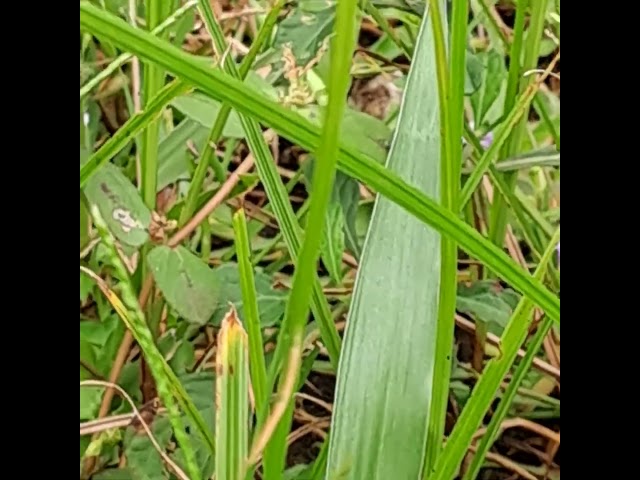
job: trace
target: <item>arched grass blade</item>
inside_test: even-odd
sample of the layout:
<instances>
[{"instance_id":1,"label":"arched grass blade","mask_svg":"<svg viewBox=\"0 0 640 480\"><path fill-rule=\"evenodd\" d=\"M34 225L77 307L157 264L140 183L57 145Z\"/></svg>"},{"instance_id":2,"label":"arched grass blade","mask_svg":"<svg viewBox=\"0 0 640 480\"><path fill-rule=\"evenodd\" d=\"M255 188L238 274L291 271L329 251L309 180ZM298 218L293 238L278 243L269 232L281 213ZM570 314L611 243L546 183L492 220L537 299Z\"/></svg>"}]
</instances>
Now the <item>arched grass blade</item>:
<instances>
[{"instance_id":1,"label":"arched grass blade","mask_svg":"<svg viewBox=\"0 0 640 480\"><path fill-rule=\"evenodd\" d=\"M421 471L433 388L442 388L432 384L439 306L441 238L439 233L416 219L387 198L378 197L363 250L348 320L336 387L335 406L328 456L327 478L354 480L373 478L417 479ZM406 87L399 120L386 168L403 178L411 179L428 197L439 198L441 145L438 90L433 42L432 24L424 15Z\"/></svg>"}]
</instances>

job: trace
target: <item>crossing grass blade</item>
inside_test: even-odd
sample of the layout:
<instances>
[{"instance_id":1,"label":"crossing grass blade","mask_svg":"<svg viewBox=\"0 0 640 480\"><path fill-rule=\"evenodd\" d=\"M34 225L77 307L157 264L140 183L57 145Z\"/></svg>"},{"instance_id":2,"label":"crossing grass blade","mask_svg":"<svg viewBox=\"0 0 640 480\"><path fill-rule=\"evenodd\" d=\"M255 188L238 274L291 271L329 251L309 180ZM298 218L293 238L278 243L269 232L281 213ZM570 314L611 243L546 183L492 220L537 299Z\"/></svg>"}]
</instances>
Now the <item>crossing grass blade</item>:
<instances>
[{"instance_id":1,"label":"crossing grass blade","mask_svg":"<svg viewBox=\"0 0 640 480\"><path fill-rule=\"evenodd\" d=\"M134 57L129 53L124 53L119 56L99 73L80 88L80 101L87 97L91 91L99 85L103 81L113 74L128 61ZM167 29L174 24L187 13L196 5L197 0L190 0L178 9L163 22L150 32L154 35L158 35L162 33Z\"/></svg>"},{"instance_id":2,"label":"crossing grass blade","mask_svg":"<svg viewBox=\"0 0 640 480\"><path fill-rule=\"evenodd\" d=\"M218 337L216 363L216 443L217 447L215 466L217 480L243 480L245 465L247 456L249 436L249 375L247 335L238 318L233 306L222 321Z\"/></svg>"},{"instance_id":3,"label":"crossing grass blade","mask_svg":"<svg viewBox=\"0 0 640 480\"><path fill-rule=\"evenodd\" d=\"M474 433L480 425L495 396L500 384L516 359L518 350L526 339L531 322L531 314L534 306L529 299L523 297L518 304L505 329L500 341L501 347L501 355L492 359L487 363L481 376L473 389L470 397L457 421L452 433L447 439L445 447L435 464L433 472L428 476L429 480L449 480L453 478L472 440ZM547 269L547 265L555 252L560 238L559 228L552 238L534 274L535 278L542 278Z\"/></svg>"},{"instance_id":4,"label":"crossing grass blade","mask_svg":"<svg viewBox=\"0 0 640 480\"><path fill-rule=\"evenodd\" d=\"M86 2L80 2L80 23L82 28L108 39L120 47L163 66L176 75L195 86L211 98L228 103L237 110L271 126L286 138L309 150L315 151L319 145L320 131L310 122L227 75L212 69L194 57L140 30ZM560 321L560 299L546 288L541 282L522 270L505 252L485 239L481 234L459 219L457 215L442 208L422 192L359 151L343 139L338 158L338 167L344 172L368 185L444 235L455 238L460 247L484 264L517 290L527 296L555 321ZM290 225L291 232L299 231L299 225ZM289 245L292 255L299 250ZM260 175L264 182L265 171ZM274 197L270 194L271 201L275 204Z\"/></svg>"},{"instance_id":5,"label":"crossing grass blade","mask_svg":"<svg viewBox=\"0 0 640 480\"><path fill-rule=\"evenodd\" d=\"M510 382L502 397L498 406L493 414L485 433L480 441L469 467L464 475L463 480L476 480L488 452L499 433L503 421L506 417L516 396L517 392L530 369L537 352L541 347L546 336L554 323L547 317L545 317L527 348L526 354L519 364L511 378Z\"/></svg>"},{"instance_id":6,"label":"crossing grass blade","mask_svg":"<svg viewBox=\"0 0 640 480\"><path fill-rule=\"evenodd\" d=\"M348 480L383 478L417 479L422 469L428 423L433 412L431 408L435 389L448 390L447 385L435 385L433 381L438 325L441 272L441 235L386 198L378 196L366 238L348 318L335 395L335 407L328 454L327 477ZM441 188L441 132L439 118L440 111L432 24L425 13L417 40L395 135L386 167L402 178L409 178L429 197L439 199Z\"/></svg>"},{"instance_id":7,"label":"crossing grass blade","mask_svg":"<svg viewBox=\"0 0 640 480\"><path fill-rule=\"evenodd\" d=\"M250 243L244 210L240 210L233 215L233 223L241 286L246 327L248 334L251 381L254 394L257 415L260 419L266 412L270 395L267 390L266 371L262 333L260 325L259 310L252 263Z\"/></svg>"},{"instance_id":8,"label":"crossing grass blade","mask_svg":"<svg viewBox=\"0 0 640 480\"><path fill-rule=\"evenodd\" d=\"M176 79L168 84L160 90L157 94L148 104L144 110L135 114L120 127L117 132L94 153L91 156L80 168L80 189L84 186L91 175L112 158L152 122L157 119L167 105L176 97L189 91L191 87L180 80Z\"/></svg>"}]
</instances>

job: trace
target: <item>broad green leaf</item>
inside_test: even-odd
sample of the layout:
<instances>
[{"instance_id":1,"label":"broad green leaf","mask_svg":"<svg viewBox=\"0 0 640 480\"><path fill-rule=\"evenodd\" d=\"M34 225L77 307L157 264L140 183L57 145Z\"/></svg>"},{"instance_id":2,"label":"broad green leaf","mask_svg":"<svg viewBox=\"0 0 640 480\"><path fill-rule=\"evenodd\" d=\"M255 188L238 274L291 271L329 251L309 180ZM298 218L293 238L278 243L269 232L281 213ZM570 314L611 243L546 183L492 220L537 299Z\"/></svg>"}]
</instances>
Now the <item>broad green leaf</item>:
<instances>
[{"instance_id":1,"label":"broad green leaf","mask_svg":"<svg viewBox=\"0 0 640 480\"><path fill-rule=\"evenodd\" d=\"M332 280L336 284L340 284L342 277L342 256L344 252L345 239L344 232L344 218L341 206L336 203L331 203L328 208L326 215L326 223L323 235L324 239L322 247L322 256L323 262L329 273Z\"/></svg>"},{"instance_id":2,"label":"broad green leaf","mask_svg":"<svg viewBox=\"0 0 640 480\"><path fill-rule=\"evenodd\" d=\"M344 222L344 237L345 245L354 255L358 259L360 258L362 245L358 238L356 223L359 206L360 196L359 185L354 179L339 171L337 171L334 183L332 201L340 204L342 211Z\"/></svg>"},{"instance_id":3,"label":"broad green leaf","mask_svg":"<svg viewBox=\"0 0 640 480\"><path fill-rule=\"evenodd\" d=\"M203 325L208 322L219 304L219 294L220 284L218 277L210 267L184 247L179 246L174 249L164 246L157 246L148 254L148 263L157 284L170 306L189 322L199 325Z\"/></svg>"},{"instance_id":4,"label":"broad green leaf","mask_svg":"<svg viewBox=\"0 0 640 480\"><path fill-rule=\"evenodd\" d=\"M378 197L360 263L347 325L336 390L334 417L329 447L328 478L352 479L383 478L418 479L421 469L430 409L433 372L440 278L440 233L422 223L385 197ZM425 14L406 87L400 117L386 167L411 182L432 198L440 197L440 142L439 111L432 28Z\"/></svg>"},{"instance_id":5,"label":"broad green leaf","mask_svg":"<svg viewBox=\"0 0 640 480\"><path fill-rule=\"evenodd\" d=\"M138 247L144 244L148 238L148 229L151 218L149 210L145 205L138 191L120 169L113 164L107 163L87 181L84 192L90 204L95 204L104 218L110 230L118 240L132 247Z\"/></svg>"},{"instance_id":6,"label":"broad green leaf","mask_svg":"<svg viewBox=\"0 0 640 480\"><path fill-rule=\"evenodd\" d=\"M474 54L467 52L465 64L465 71L464 94L465 96L473 95L483 84L483 78L482 76L484 67L481 60Z\"/></svg>"},{"instance_id":7,"label":"broad green leaf","mask_svg":"<svg viewBox=\"0 0 640 480\"><path fill-rule=\"evenodd\" d=\"M457 297L457 310L470 315L481 321L488 323L490 326L489 331L496 334L501 334L502 330L506 325L514 310L520 297L517 293L510 289L503 289L500 285L493 281L481 281L469 286L459 285Z\"/></svg>"},{"instance_id":8,"label":"broad green leaf","mask_svg":"<svg viewBox=\"0 0 640 480\"><path fill-rule=\"evenodd\" d=\"M187 117L197 122L208 129L212 127L221 108L221 104L199 93L194 93L179 97L172 101L172 106L174 107ZM223 136L230 138L244 138L244 133L237 114L235 111L231 111L229 118L223 130Z\"/></svg>"},{"instance_id":9,"label":"broad green leaf","mask_svg":"<svg viewBox=\"0 0 640 480\"><path fill-rule=\"evenodd\" d=\"M347 107L343 119L342 130L345 137L350 139L357 146L359 151L382 163L383 163L386 157L386 148L391 138L391 131L385 123L374 117ZM314 105L306 107L297 110L300 115L319 127L321 127L324 114L324 108Z\"/></svg>"},{"instance_id":10,"label":"broad green leaf","mask_svg":"<svg viewBox=\"0 0 640 480\"><path fill-rule=\"evenodd\" d=\"M195 148L200 152L207 138L208 134L207 128L194 121L189 119L185 119L176 126L167 137L162 140L159 146L158 169L158 182L157 187L159 191L170 184L182 179L189 179L192 166L190 159L192 154L188 151L188 142L192 142Z\"/></svg>"},{"instance_id":11,"label":"broad green leaf","mask_svg":"<svg viewBox=\"0 0 640 480\"><path fill-rule=\"evenodd\" d=\"M249 433L249 376L248 343L247 335L236 315L236 310L232 307L223 320L218 337L216 361L216 392L215 396L216 410L216 480L241 480L244 476L245 464L248 453Z\"/></svg>"},{"instance_id":12,"label":"broad green leaf","mask_svg":"<svg viewBox=\"0 0 640 480\"><path fill-rule=\"evenodd\" d=\"M233 303L241 319L245 316L241 288L241 282L238 265L234 263L228 263L214 270L219 286L219 306L214 313L212 320L214 325L219 325L228 310L228 304ZM277 325L283 317L288 293L272 288L273 280L268 274L256 269L255 274L255 285L260 316L260 323L262 327Z\"/></svg>"},{"instance_id":13,"label":"broad green leaf","mask_svg":"<svg viewBox=\"0 0 640 480\"><path fill-rule=\"evenodd\" d=\"M471 103L474 115L474 123L477 128L481 128L489 111L498 98L503 87L507 73L504 61L504 57L494 50L490 50L476 54L476 58L482 63L481 82L481 86L470 98Z\"/></svg>"},{"instance_id":14,"label":"broad green leaf","mask_svg":"<svg viewBox=\"0 0 640 480\"><path fill-rule=\"evenodd\" d=\"M298 66L304 66L317 54L323 42L332 31L335 15L335 2L320 2L313 0L301 0L298 7L284 20L279 24L274 41L274 48L280 48L287 44L291 47Z\"/></svg>"},{"instance_id":15,"label":"broad green leaf","mask_svg":"<svg viewBox=\"0 0 640 480\"><path fill-rule=\"evenodd\" d=\"M204 93L217 100L227 102L238 111L249 115L273 128L284 137L310 150L314 150L319 146L320 130L301 117L265 97L230 76L209 67L205 61L172 47L148 33L138 29L86 2L80 2L80 27L113 42L121 48L129 50L146 60L162 64L173 73L190 82ZM442 208L419 189L383 167L368 156L360 154L355 146L347 139L343 139L338 160L342 171L365 183L418 218L444 235L454 238L465 251L482 262L514 288L530 297L540 308L558 322L560 317L560 299L528 273L523 271L506 253L485 238L476 230L458 218L457 214ZM288 238L288 243L295 257L298 239Z\"/></svg>"},{"instance_id":16,"label":"broad green leaf","mask_svg":"<svg viewBox=\"0 0 640 480\"><path fill-rule=\"evenodd\" d=\"M129 428L126 433L124 440L124 451L127 461L127 466L132 480L155 480L165 476L165 469L163 461L159 454L145 433L138 433L133 429ZM152 425L152 431L155 438L162 449L166 448L172 435L170 423L167 418L157 418Z\"/></svg>"}]
</instances>

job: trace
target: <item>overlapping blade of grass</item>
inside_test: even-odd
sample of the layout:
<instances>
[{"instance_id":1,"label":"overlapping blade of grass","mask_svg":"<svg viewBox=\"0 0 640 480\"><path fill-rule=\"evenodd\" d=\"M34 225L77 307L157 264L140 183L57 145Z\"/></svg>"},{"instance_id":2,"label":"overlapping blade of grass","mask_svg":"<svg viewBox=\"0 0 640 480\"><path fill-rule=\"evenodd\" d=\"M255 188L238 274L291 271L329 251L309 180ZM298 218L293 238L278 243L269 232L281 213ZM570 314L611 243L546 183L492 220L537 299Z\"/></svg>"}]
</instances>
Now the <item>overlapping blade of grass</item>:
<instances>
[{"instance_id":1,"label":"overlapping blade of grass","mask_svg":"<svg viewBox=\"0 0 640 480\"><path fill-rule=\"evenodd\" d=\"M80 102L95 88L104 80L108 78L134 56L129 53L124 53L120 55L106 67L102 71L80 88ZM167 29L174 24L196 5L197 0L190 0L177 10L151 32L154 36L162 33Z\"/></svg>"},{"instance_id":2,"label":"overlapping blade of grass","mask_svg":"<svg viewBox=\"0 0 640 480\"><path fill-rule=\"evenodd\" d=\"M158 121L150 121L143 133L140 144L141 151L140 155L141 193L143 200L149 209L155 209L157 189L159 126ZM160 65L149 62L144 64L142 92L145 106L154 98L164 85L165 71ZM169 16L172 2L164 0L145 0L147 28L152 29L157 28L165 18Z\"/></svg>"},{"instance_id":3,"label":"overlapping blade of grass","mask_svg":"<svg viewBox=\"0 0 640 480\"><path fill-rule=\"evenodd\" d=\"M95 152L91 156L80 168L80 189L84 186L90 176L112 158L145 128L152 122L157 119L167 105L175 98L180 95L185 93L192 88L180 80L176 79L168 84L160 90L157 94L148 104L144 110L135 114L120 127L116 133Z\"/></svg>"},{"instance_id":4,"label":"overlapping blade of grass","mask_svg":"<svg viewBox=\"0 0 640 480\"><path fill-rule=\"evenodd\" d=\"M233 305L222 322L218 338L216 360L216 458L215 462L216 480L243 480L245 464L248 451L249 433L249 375L247 335L241 325Z\"/></svg>"},{"instance_id":5,"label":"overlapping blade of grass","mask_svg":"<svg viewBox=\"0 0 640 480\"><path fill-rule=\"evenodd\" d=\"M417 479L421 471L428 423L434 412L430 408L435 389L448 389L447 385L434 385L433 380L438 322L441 258L441 238L439 233L416 219L387 198L378 196L365 242L348 319L337 382L326 478L354 479L387 478ZM425 13L418 37L404 95L398 124L387 162L387 168L403 178L411 179L427 196L439 198L441 191L441 145L438 86L432 24Z\"/></svg>"},{"instance_id":6,"label":"overlapping blade of grass","mask_svg":"<svg viewBox=\"0 0 640 480\"><path fill-rule=\"evenodd\" d=\"M199 194L209 165L214 153L214 147L219 141L231 111L231 107L227 104L223 104L217 116L201 155L199 161L192 178L190 188L180 218L179 224L183 225L189 220L195 211ZM239 69L236 73L236 78L241 80L245 79L256 57L270 36L278 16L284 5L285 0L278 0L271 8L256 38L252 43L248 53L243 59ZM219 56L223 56L227 48L223 33L214 17L209 0L198 0L200 11L211 34ZM223 182L226 178L226 173L219 161L213 161L214 171L219 181ZM224 66L227 72L233 75L235 66L232 59L227 56Z\"/></svg>"},{"instance_id":7,"label":"overlapping blade of grass","mask_svg":"<svg viewBox=\"0 0 640 480\"><path fill-rule=\"evenodd\" d=\"M257 414L260 419L265 415L270 395L267 390L266 371L262 333L260 325L259 310L252 263L250 243L244 210L240 210L233 215L233 224L240 277L246 328L248 333L250 370Z\"/></svg>"},{"instance_id":8,"label":"overlapping blade of grass","mask_svg":"<svg viewBox=\"0 0 640 480\"><path fill-rule=\"evenodd\" d=\"M251 115L238 109L240 119L249 147L255 158L257 170L282 231L292 258L296 261L301 251L301 230L288 198L286 190L281 180L270 150L262 135L259 124L253 119ZM313 281L313 312L318 321L323 341L328 351L331 362L336 369L340 350L340 339L331 317L330 310L319 282L316 277ZM221 29L214 17L209 4L203 0L198 3L217 50L223 52L226 48L226 42ZM246 74L250 64L246 64L240 73L231 58L226 56L222 67L233 79L239 79ZM282 350L279 345L274 356L277 365ZM269 391L273 385L268 385ZM271 21L275 22L275 16Z\"/></svg>"},{"instance_id":9,"label":"overlapping blade of grass","mask_svg":"<svg viewBox=\"0 0 640 480\"><path fill-rule=\"evenodd\" d=\"M479 444L469 467L464 475L463 480L475 480L484 462L485 457L499 433L503 421L506 417L510 409L512 403L523 380L530 369L537 352L541 347L546 336L554 323L546 316L539 326L537 331L527 348L526 354L519 364L513 375L509 384L503 395L497 408L493 414L490 422Z\"/></svg>"},{"instance_id":10,"label":"overlapping blade of grass","mask_svg":"<svg viewBox=\"0 0 640 480\"><path fill-rule=\"evenodd\" d=\"M119 286L122 297L122 301L110 290L100 283L101 289L139 345L155 380L159 396L169 412L169 417L177 440L183 452L187 468L192 479L196 480L201 478L200 471L197 465L194 451L182 421L175 399L181 403L187 415L213 449L213 443L211 434L206 427L204 421L177 378L156 346L152 334L147 325L133 288L127 271L119 256L114 240L96 206L92 206L91 211L95 225L103 243L107 248L109 259L120 281Z\"/></svg>"},{"instance_id":11,"label":"overlapping blade of grass","mask_svg":"<svg viewBox=\"0 0 640 480\"><path fill-rule=\"evenodd\" d=\"M293 394L300 371L305 328L307 324L322 239L326 216L335 176L342 122L346 105L346 99L350 83L350 73L353 52L356 43L357 21L357 0L342 0L336 4L336 16L330 50L330 65L331 75L327 83L328 103L322 129L320 145L316 151L316 161L313 175L309 211L306 224L304 239L293 277L292 286L278 340L278 348L286 354L278 388L279 401L273 408L269 418L257 436L252 449L252 459L275 430L279 433L274 439L271 458L280 457L283 465L286 454L286 435L291 425ZM272 472L268 478L281 478L281 473Z\"/></svg>"},{"instance_id":12,"label":"overlapping blade of grass","mask_svg":"<svg viewBox=\"0 0 640 480\"><path fill-rule=\"evenodd\" d=\"M310 150L315 150L319 144L320 130L305 119L263 96L240 82L210 68L188 54L142 31L133 28L114 16L100 10L88 3L80 2L80 23L82 28L109 39L121 47L164 66L175 74L188 81L214 99L228 103L234 108L270 125L288 139ZM517 290L530 298L554 320L559 321L560 299L543 286L541 282L525 272L503 251L483 238L481 234L459 219L457 215L442 208L418 189L409 184L344 141L340 150L338 167L347 174L356 178L373 188L443 234L454 238L465 251L482 262Z\"/></svg>"},{"instance_id":13,"label":"overlapping blade of grass","mask_svg":"<svg viewBox=\"0 0 640 480\"><path fill-rule=\"evenodd\" d=\"M490 360L487 364L480 378L476 384L451 434L448 438L444 449L435 464L433 473L429 476L429 480L449 480L453 478L472 441L474 433L480 425L495 396L500 384L516 359L518 350L526 339L531 322L531 316L534 305L524 296L518 304L501 337L501 355ZM535 278L542 278L547 269L547 265L552 257L560 238L559 228L552 238L534 274Z\"/></svg>"},{"instance_id":14,"label":"overlapping blade of grass","mask_svg":"<svg viewBox=\"0 0 640 480\"><path fill-rule=\"evenodd\" d=\"M512 47L510 53L510 64L505 102L505 112L511 111L515 104L518 91L524 92L533 80L531 76L523 77L524 72L536 67L540 50L547 0L518 0L516 7L516 14ZM503 245L507 221L508 210L502 197L497 197L494 202L491 209L490 238L498 247ZM528 106L503 151L502 158L506 158L517 153L525 130L529 110ZM513 191L517 175L509 174L504 177L508 186ZM529 5L531 6L525 45L524 38L525 15ZM520 61L523 43L525 47L523 64Z\"/></svg>"},{"instance_id":15,"label":"overlapping blade of grass","mask_svg":"<svg viewBox=\"0 0 640 480\"><path fill-rule=\"evenodd\" d=\"M431 11L430 20L433 25L433 47L435 55L440 116L441 146L440 172L441 206L451 212L457 211L462 159L462 145L461 139L464 120L464 80L466 76L465 58L467 39L468 4L467 0L454 0L452 12L450 63L447 57L447 32L445 11L447 3L440 0L430 0L429 5ZM454 319L457 288L457 247L455 239L444 236L441 239L441 257L440 288L436 343L433 359L432 401L430 414L428 418L428 430L424 463L426 472L433 465L442 447L449 393L449 384L451 368L451 351L454 339L455 324Z\"/></svg>"}]
</instances>

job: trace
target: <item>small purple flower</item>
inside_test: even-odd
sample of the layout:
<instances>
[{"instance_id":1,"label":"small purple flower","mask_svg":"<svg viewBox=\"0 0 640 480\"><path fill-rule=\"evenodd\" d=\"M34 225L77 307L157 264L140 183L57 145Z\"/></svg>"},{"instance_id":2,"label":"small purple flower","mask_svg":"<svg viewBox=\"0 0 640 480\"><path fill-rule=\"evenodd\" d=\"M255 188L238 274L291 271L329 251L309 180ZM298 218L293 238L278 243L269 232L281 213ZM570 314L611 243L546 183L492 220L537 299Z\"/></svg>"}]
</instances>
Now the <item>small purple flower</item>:
<instances>
[{"instance_id":1,"label":"small purple flower","mask_svg":"<svg viewBox=\"0 0 640 480\"><path fill-rule=\"evenodd\" d=\"M494 133L490 131L481 139L480 144L486 149L488 149L491 145L494 139Z\"/></svg>"}]
</instances>

